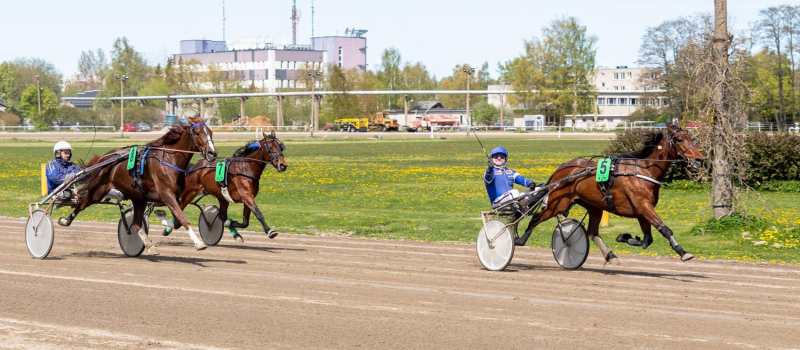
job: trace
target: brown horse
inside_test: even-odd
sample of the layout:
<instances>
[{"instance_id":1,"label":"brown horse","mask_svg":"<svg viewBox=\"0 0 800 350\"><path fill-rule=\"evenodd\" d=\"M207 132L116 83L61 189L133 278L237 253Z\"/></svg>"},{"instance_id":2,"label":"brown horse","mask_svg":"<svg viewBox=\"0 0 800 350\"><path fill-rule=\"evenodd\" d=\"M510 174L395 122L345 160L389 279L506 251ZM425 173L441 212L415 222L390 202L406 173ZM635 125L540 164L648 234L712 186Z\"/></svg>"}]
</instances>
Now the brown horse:
<instances>
[{"instance_id":1,"label":"brown horse","mask_svg":"<svg viewBox=\"0 0 800 350\"><path fill-rule=\"evenodd\" d=\"M609 211L621 217L637 218L645 239L632 245L640 245L645 249L652 243L651 226L655 227L670 243L673 250L680 255L682 261L687 261L693 258L692 254L687 253L677 242L671 229L664 224L655 211L659 198L660 185L664 178L671 163L678 162L686 162L689 167L698 167L706 159L695 146L691 137L684 130L668 124L666 137L663 133L649 133L644 148L639 151L621 154L612 176L617 175L609 191L612 197L613 209L604 198L593 172L586 176L578 176L562 183L550 190L545 209L539 214L533 217L523 236L516 241L516 245L524 245L535 227L541 223L559 214L567 215L572 205L577 204L585 208L589 214L588 235L600 249L607 262L618 264L617 258L605 244L599 234L598 230L603 211ZM551 177L548 183L552 183L590 167L598 166L596 162L581 158L577 158L561 165Z\"/></svg>"},{"instance_id":2,"label":"brown horse","mask_svg":"<svg viewBox=\"0 0 800 350\"><path fill-rule=\"evenodd\" d=\"M271 164L279 172L285 171L288 166L283 156L284 144L278 139L273 131L270 135L264 134L261 140L251 141L235 151L228 164L227 172L229 180L227 186L230 199L235 203L244 203L243 222L227 221L227 211L230 204L223 194L219 184L215 179L215 163L205 160L199 162L189 170L186 180L186 186L181 196L180 205L182 211L199 194L204 191L216 197L220 206L219 219L227 225L237 241L242 242L242 238L235 229L249 227L249 220L251 210L260 222L269 238L277 237L277 232L270 228L265 221L264 217L255 202L259 189L259 180L267 164ZM167 236L171 231L169 226L164 232ZM174 229L180 227L176 221Z\"/></svg>"},{"instance_id":3,"label":"brown horse","mask_svg":"<svg viewBox=\"0 0 800 350\"><path fill-rule=\"evenodd\" d=\"M163 136L141 147L144 154L141 161L145 163L133 169L141 172L139 184L127 168L127 161L123 159L91 173L86 181L86 185L80 190L78 203L69 217L60 219L59 224L67 227L78 214L92 204L99 203L111 189L116 189L132 202L134 210L132 230L137 233L151 253L158 254L157 250L142 228L147 202L162 203L168 207L177 219L187 230L197 250L205 249L206 245L198 238L192 229L176 198L182 192L185 181L185 170L194 153L200 153L208 160L217 156L212 139L212 132L201 117L188 118L188 124L177 123ZM127 147L110 151L104 155L93 157L86 166L91 166L100 162L128 152Z\"/></svg>"}]
</instances>

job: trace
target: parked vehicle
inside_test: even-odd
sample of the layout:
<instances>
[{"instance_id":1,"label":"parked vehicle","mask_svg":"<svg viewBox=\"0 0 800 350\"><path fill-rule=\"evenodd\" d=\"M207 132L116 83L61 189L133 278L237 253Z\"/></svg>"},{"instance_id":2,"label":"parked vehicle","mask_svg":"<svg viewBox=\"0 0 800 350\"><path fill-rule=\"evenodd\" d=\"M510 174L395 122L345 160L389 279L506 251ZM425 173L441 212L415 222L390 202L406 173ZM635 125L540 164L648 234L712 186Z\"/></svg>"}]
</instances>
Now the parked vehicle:
<instances>
[{"instance_id":1,"label":"parked vehicle","mask_svg":"<svg viewBox=\"0 0 800 350\"><path fill-rule=\"evenodd\" d=\"M496 123L489 129L494 130L513 131L515 130L515 127L513 125L506 123L505 122L502 126L500 123Z\"/></svg>"},{"instance_id":2,"label":"parked vehicle","mask_svg":"<svg viewBox=\"0 0 800 350\"><path fill-rule=\"evenodd\" d=\"M687 124L687 129L695 129L693 130L699 129L700 125L698 123L693 121L689 121Z\"/></svg>"},{"instance_id":3,"label":"parked vehicle","mask_svg":"<svg viewBox=\"0 0 800 350\"><path fill-rule=\"evenodd\" d=\"M371 121L369 125L369 130L382 132L383 131L399 131L399 125L396 119L389 118L385 117L389 114L386 112L376 112L376 118Z\"/></svg>"},{"instance_id":4,"label":"parked vehicle","mask_svg":"<svg viewBox=\"0 0 800 350\"><path fill-rule=\"evenodd\" d=\"M440 126L458 126L460 117L456 116L444 115L433 116L427 115L415 117L417 118L411 121L407 127L407 131L412 132L419 132L429 130L433 127Z\"/></svg>"},{"instance_id":5,"label":"parked vehicle","mask_svg":"<svg viewBox=\"0 0 800 350\"><path fill-rule=\"evenodd\" d=\"M133 124L129 123L125 123L121 128L122 131L125 132L136 132L137 130L136 126Z\"/></svg>"},{"instance_id":6,"label":"parked vehicle","mask_svg":"<svg viewBox=\"0 0 800 350\"><path fill-rule=\"evenodd\" d=\"M368 118L346 118L342 119L338 119L334 120L334 130L344 131L349 132L364 132L368 131L369 123Z\"/></svg>"},{"instance_id":7,"label":"parked vehicle","mask_svg":"<svg viewBox=\"0 0 800 350\"><path fill-rule=\"evenodd\" d=\"M665 122L661 122L657 124L654 127L654 128L659 129L666 129L666 124Z\"/></svg>"},{"instance_id":8,"label":"parked vehicle","mask_svg":"<svg viewBox=\"0 0 800 350\"><path fill-rule=\"evenodd\" d=\"M144 132L152 130L151 129L151 128L148 124L142 123L137 123L136 125L135 123L136 131L140 132Z\"/></svg>"}]
</instances>

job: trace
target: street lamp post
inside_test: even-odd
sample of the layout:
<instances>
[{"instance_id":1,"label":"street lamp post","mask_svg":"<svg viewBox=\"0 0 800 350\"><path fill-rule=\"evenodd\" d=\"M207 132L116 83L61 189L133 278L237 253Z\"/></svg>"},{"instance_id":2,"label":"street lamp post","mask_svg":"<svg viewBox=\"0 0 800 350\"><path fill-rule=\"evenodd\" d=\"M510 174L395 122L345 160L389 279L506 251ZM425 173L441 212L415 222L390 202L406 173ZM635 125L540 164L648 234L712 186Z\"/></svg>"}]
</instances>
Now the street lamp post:
<instances>
[{"instance_id":1,"label":"street lamp post","mask_svg":"<svg viewBox=\"0 0 800 350\"><path fill-rule=\"evenodd\" d=\"M312 84L312 96L311 127L311 136L315 135L313 131L319 127L318 113L317 104L317 98L314 93L315 91L316 79L320 76L321 72L317 71L316 73L308 72L308 75L311 80Z\"/></svg>"},{"instance_id":2,"label":"street lamp post","mask_svg":"<svg viewBox=\"0 0 800 350\"><path fill-rule=\"evenodd\" d=\"M40 119L40 122L44 123L43 122L41 110L41 92L40 79L40 75L36 75L37 83L37 91L38 111L38 115Z\"/></svg>"},{"instance_id":3,"label":"street lamp post","mask_svg":"<svg viewBox=\"0 0 800 350\"><path fill-rule=\"evenodd\" d=\"M467 132L467 136L468 136L471 128L470 105L470 99L469 92L470 88L469 88L471 77L475 70L474 68L469 68L471 69L462 68L463 72L467 74L467 83L466 106L466 114L468 123Z\"/></svg>"},{"instance_id":4,"label":"street lamp post","mask_svg":"<svg viewBox=\"0 0 800 350\"><path fill-rule=\"evenodd\" d=\"M121 108L120 127L120 136L123 137L124 135L123 126L124 128L124 81L128 79L127 75L124 75L120 76L116 76L116 80L120 80L121 87L120 104Z\"/></svg>"}]
</instances>

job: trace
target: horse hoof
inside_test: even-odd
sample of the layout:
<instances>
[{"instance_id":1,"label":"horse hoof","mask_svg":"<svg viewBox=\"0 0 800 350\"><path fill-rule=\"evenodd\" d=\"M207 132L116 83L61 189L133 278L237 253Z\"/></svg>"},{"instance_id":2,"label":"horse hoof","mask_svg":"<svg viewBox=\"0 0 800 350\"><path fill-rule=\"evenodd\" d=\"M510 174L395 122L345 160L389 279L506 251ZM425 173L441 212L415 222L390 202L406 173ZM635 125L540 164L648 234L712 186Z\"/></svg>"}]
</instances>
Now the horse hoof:
<instances>
[{"instance_id":1,"label":"horse hoof","mask_svg":"<svg viewBox=\"0 0 800 350\"><path fill-rule=\"evenodd\" d=\"M163 230L162 235L165 236L169 236L173 230L173 227L167 227Z\"/></svg>"},{"instance_id":2,"label":"horse hoof","mask_svg":"<svg viewBox=\"0 0 800 350\"><path fill-rule=\"evenodd\" d=\"M607 264L609 263L613 265L619 266L620 264L620 262L616 255L612 252L608 252L610 253L605 257L606 263Z\"/></svg>"},{"instance_id":3,"label":"horse hoof","mask_svg":"<svg viewBox=\"0 0 800 350\"><path fill-rule=\"evenodd\" d=\"M271 229L267 232L268 238L273 239L278 235L278 232Z\"/></svg>"},{"instance_id":4,"label":"horse hoof","mask_svg":"<svg viewBox=\"0 0 800 350\"><path fill-rule=\"evenodd\" d=\"M66 226L64 227L70 226L71 222L67 217L60 217L58 221L58 224L61 226Z\"/></svg>"},{"instance_id":5,"label":"horse hoof","mask_svg":"<svg viewBox=\"0 0 800 350\"><path fill-rule=\"evenodd\" d=\"M689 253L685 253L685 254L681 256L681 261L684 262L688 261L694 258L694 256L693 255Z\"/></svg>"},{"instance_id":6,"label":"horse hoof","mask_svg":"<svg viewBox=\"0 0 800 350\"><path fill-rule=\"evenodd\" d=\"M242 243L244 242L242 236L238 234L237 234L233 236L235 237L233 238L237 241L236 242Z\"/></svg>"},{"instance_id":7,"label":"horse hoof","mask_svg":"<svg viewBox=\"0 0 800 350\"><path fill-rule=\"evenodd\" d=\"M196 242L195 245L195 249L198 251L206 249L208 247L205 243L201 242Z\"/></svg>"}]
</instances>

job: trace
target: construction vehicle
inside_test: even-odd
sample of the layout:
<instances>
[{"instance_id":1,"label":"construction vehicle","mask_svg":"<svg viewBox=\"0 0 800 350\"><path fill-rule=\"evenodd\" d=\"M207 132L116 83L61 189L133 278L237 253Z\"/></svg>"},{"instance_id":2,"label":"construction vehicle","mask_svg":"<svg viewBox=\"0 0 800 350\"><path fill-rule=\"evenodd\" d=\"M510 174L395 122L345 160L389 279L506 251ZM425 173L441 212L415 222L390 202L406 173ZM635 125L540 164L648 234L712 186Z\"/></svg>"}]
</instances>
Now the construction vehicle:
<instances>
[{"instance_id":1,"label":"construction vehicle","mask_svg":"<svg viewBox=\"0 0 800 350\"><path fill-rule=\"evenodd\" d=\"M460 119L458 116L444 115L424 115L422 116L418 116L408 124L407 131L412 132L423 132L421 131L431 130L432 127L445 126L455 126L459 124Z\"/></svg>"},{"instance_id":2,"label":"construction vehicle","mask_svg":"<svg viewBox=\"0 0 800 350\"><path fill-rule=\"evenodd\" d=\"M369 127L369 131L377 131L381 132L386 131L399 131L399 125L396 119L388 118L387 117L389 113L387 112L377 112L375 118L370 122Z\"/></svg>"},{"instance_id":3,"label":"construction vehicle","mask_svg":"<svg viewBox=\"0 0 800 350\"><path fill-rule=\"evenodd\" d=\"M334 120L333 125L334 130L345 132L364 132L368 131L369 126L369 122L367 118L345 118L343 119L338 119Z\"/></svg>"}]
</instances>

